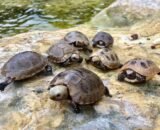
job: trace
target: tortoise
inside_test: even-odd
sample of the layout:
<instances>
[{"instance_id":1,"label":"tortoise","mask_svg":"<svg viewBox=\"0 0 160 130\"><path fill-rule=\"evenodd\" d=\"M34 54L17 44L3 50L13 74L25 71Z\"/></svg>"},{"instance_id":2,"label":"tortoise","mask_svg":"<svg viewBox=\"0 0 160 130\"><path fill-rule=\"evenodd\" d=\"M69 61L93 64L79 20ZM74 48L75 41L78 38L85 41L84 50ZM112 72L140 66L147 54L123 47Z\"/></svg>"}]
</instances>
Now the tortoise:
<instances>
[{"instance_id":1,"label":"tortoise","mask_svg":"<svg viewBox=\"0 0 160 130\"><path fill-rule=\"evenodd\" d=\"M88 36L85 36L82 32L76 31L72 31L68 33L64 36L64 39L68 44L73 45L75 45L73 46L79 49L77 50L86 50L90 52L92 52L92 48L91 50L89 40L87 37Z\"/></svg>"},{"instance_id":2,"label":"tortoise","mask_svg":"<svg viewBox=\"0 0 160 130\"><path fill-rule=\"evenodd\" d=\"M50 99L57 101L65 100L69 100L71 103L71 105L75 113L79 113L80 111L79 105L89 105L93 104L101 99L103 95L105 95L111 97L111 96L107 87L105 87L101 79L93 72L84 68L75 68L73 69L67 70L62 72L55 76L53 80L50 82L49 91Z\"/></svg>"},{"instance_id":3,"label":"tortoise","mask_svg":"<svg viewBox=\"0 0 160 130\"><path fill-rule=\"evenodd\" d=\"M0 83L0 90L3 91L10 83L14 81L21 80L29 78L42 71L49 75L52 74L52 67L48 65L48 61L47 58L43 57L43 56L36 52L30 51L25 51L17 54L10 58L3 66L1 70L1 74L6 77L6 80L4 82Z\"/></svg>"},{"instance_id":4,"label":"tortoise","mask_svg":"<svg viewBox=\"0 0 160 130\"><path fill-rule=\"evenodd\" d=\"M102 32L98 32L93 38L92 41L92 45L93 47L102 48L109 48L113 46L114 39L113 38L109 33L104 32L100 31Z\"/></svg>"},{"instance_id":5,"label":"tortoise","mask_svg":"<svg viewBox=\"0 0 160 130\"><path fill-rule=\"evenodd\" d=\"M48 54L48 59L50 62L58 64L62 66L66 66L74 63L80 63L84 60L83 59L80 55L80 53L73 45L65 44L65 41L64 40L60 40L59 42L49 48L47 52Z\"/></svg>"},{"instance_id":6,"label":"tortoise","mask_svg":"<svg viewBox=\"0 0 160 130\"><path fill-rule=\"evenodd\" d=\"M154 76L155 75L160 73L160 70L158 66L152 61L147 59L141 58L136 58L132 59L125 63L120 70L120 73L118 75L118 80L121 81L126 81L132 83L142 83L153 78Z\"/></svg>"},{"instance_id":7,"label":"tortoise","mask_svg":"<svg viewBox=\"0 0 160 130\"><path fill-rule=\"evenodd\" d=\"M96 51L89 56L90 57L85 59L87 64L88 63L89 63L98 68L102 70L106 70L104 71L109 70L116 69L122 67L122 64L121 64L117 55L113 50L107 48L104 48L100 49Z\"/></svg>"}]
</instances>

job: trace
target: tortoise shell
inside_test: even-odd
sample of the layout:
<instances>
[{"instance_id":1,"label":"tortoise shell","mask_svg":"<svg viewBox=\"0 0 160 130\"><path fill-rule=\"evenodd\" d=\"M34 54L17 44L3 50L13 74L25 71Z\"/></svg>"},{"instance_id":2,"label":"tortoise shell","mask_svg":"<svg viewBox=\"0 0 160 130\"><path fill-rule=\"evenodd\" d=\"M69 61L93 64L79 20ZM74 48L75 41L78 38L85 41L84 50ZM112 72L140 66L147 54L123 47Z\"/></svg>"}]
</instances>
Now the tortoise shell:
<instances>
[{"instance_id":1,"label":"tortoise shell","mask_svg":"<svg viewBox=\"0 0 160 130\"><path fill-rule=\"evenodd\" d=\"M64 84L67 86L71 100L78 104L80 104L82 105L95 103L97 101L101 99L101 98L104 94L105 88L103 83L99 77L94 73L86 69L82 68L78 68L76 69L68 70L60 73L51 81L50 86L53 87L57 85L61 85Z\"/></svg>"},{"instance_id":2,"label":"tortoise shell","mask_svg":"<svg viewBox=\"0 0 160 130\"><path fill-rule=\"evenodd\" d=\"M143 76L145 76L147 80L152 78L154 75L159 73L160 72L160 68L152 61L147 59L139 58L136 58L132 59L125 63L121 69L120 70L121 72L127 69L130 69L138 73Z\"/></svg>"},{"instance_id":3,"label":"tortoise shell","mask_svg":"<svg viewBox=\"0 0 160 130\"><path fill-rule=\"evenodd\" d=\"M114 40L112 36L108 33L104 32L99 32L93 37L92 41L93 43L93 47L106 48L114 46L113 45Z\"/></svg>"},{"instance_id":4,"label":"tortoise shell","mask_svg":"<svg viewBox=\"0 0 160 130\"><path fill-rule=\"evenodd\" d=\"M117 55L113 50L105 48L106 49L100 49L94 52L90 57L90 58L97 57L100 59L101 63L109 69L115 69L120 67L121 65L121 64Z\"/></svg>"},{"instance_id":5,"label":"tortoise shell","mask_svg":"<svg viewBox=\"0 0 160 130\"><path fill-rule=\"evenodd\" d=\"M22 52L17 54L9 59L8 62L6 62L2 68L2 72L1 70L2 75L3 75L8 78L10 78L16 80L20 80L31 77L32 76L38 73L44 69L47 64L47 58L45 58L41 55L35 52L31 51L24 51L26 52Z\"/></svg>"},{"instance_id":6,"label":"tortoise shell","mask_svg":"<svg viewBox=\"0 0 160 130\"><path fill-rule=\"evenodd\" d=\"M72 31L68 33L67 33L64 38L65 41L70 44L74 44L75 47L82 49L83 47L83 49L87 47L88 45L89 47L89 40L82 32L76 31ZM78 42L78 45L73 43Z\"/></svg>"},{"instance_id":7,"label":"tortoise shell","mask_svg":"<svg viewBox=\"0 0 160 130\"><path fill-rule=\"evenodd\" d=\"M66 45L64 40L60 40L59 42L49 48L47 52L48 53L48 57L49 61L51 61L53 63L62 63L68 60L72 55L72 54L76 54L80 56L80 53L74 46L67 44Z\"/></svg>"}]
</instances>

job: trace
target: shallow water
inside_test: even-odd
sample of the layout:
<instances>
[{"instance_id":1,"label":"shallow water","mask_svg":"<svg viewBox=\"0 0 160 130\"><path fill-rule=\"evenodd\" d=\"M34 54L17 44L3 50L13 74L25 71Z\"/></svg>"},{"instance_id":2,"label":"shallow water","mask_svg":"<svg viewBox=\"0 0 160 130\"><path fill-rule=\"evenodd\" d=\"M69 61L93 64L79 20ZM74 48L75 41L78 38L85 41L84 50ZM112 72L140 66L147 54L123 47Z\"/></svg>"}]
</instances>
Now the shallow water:
<instances>
[{"instance_id":1,"label":"shallow water","mask_svg":"<svg viewBox=\"0 0 160 130\"><path fill-rule=\"evenodd\" d=\"M77 25L81 24L90 20L90 18L96 14L101 10L106 7L112 2L115 0L81 0L77 1L71 0L25 0L0 0L0 37L3 37L13 35L24 32L35 30L55 30L65 28L73 27Z\"/></svg>"}]
</instances>

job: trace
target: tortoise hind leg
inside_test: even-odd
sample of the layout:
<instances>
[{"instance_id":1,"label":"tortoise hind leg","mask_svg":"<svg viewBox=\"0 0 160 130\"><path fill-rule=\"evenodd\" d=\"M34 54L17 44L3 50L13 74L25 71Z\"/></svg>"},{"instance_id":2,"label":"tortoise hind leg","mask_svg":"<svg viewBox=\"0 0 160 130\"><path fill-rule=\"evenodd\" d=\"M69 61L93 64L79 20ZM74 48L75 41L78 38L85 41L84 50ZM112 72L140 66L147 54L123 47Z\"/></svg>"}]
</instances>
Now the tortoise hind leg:
<instances>
[{"instance_id":1,"label":"tortoise hind leg","mask_svg":"<svg viewBox=\"0 0 160 130\"><path fill-rule=\"evenodd\" d=\"M105 86L105 91L104 92L105 96L112 97L112 95L110 93L108 88L106 87Z\"/></svg>"},{"instance_id":2,"label":"tortoise hind leg","mask_svg":"<svg viewBox=\"0 0 160 130\"><path fill-rule=\"evenodd\" d=\"M138 83L145 83L146 81L146 77L141 75L137 75L137 78L136 76Z\"/></svg>"},{"instance_id":3,"label":"tortoise hind leg","mask_svg":"<svg viewBox=\"0 0 160 130\"><path fill-rule=\"evenodd\" d=\"M71 104L72 107L74 112L76 113L80 113L80 109L78 104L72 101Z\"/></svg>"},{"instance_id":4,"label":"tortoise hind leg","mask_svg":"<svg viewBox=\"0 0 160 130\"><path fill-rule=\"evenodd\" d=\"M45 68L44 73L44 75L48 76L53 74L52 69L53 68L49 65L48 64Z\"/></svg>"},{"instance_id":5,"label":"tortoise hind leg","mask_svg":"<svg viewBox=\"0 0 160 130\"><path fill-rule=\"evenodd\" d=\"M119 74L118 77L118 81L122 81L120 82L124 81L125 77L126 77L125 72L123 72Z\"/></svg>"},{"instance_id":6,"label":"tortoise hind leg","mask_svg":"<svg viewBox=\"0 0 160 130\"><path fill-rule=\"evenodd\" d=\"M88 58L85 58L85 61L88 65L91 61L91 58L90 57L86 57Z\"/></svg>"},{"instance_id":7,"label":"tortoise hind leg","mask_svg":"<svg viewBox=\"0 0 160 130\"><path fill-rule=\"evenodd\" d=\"M4 91L7 86L13 81L13 80L9 78L4 81L5 82L0 83L0 91Z\"/></svg>"}]
</instances>

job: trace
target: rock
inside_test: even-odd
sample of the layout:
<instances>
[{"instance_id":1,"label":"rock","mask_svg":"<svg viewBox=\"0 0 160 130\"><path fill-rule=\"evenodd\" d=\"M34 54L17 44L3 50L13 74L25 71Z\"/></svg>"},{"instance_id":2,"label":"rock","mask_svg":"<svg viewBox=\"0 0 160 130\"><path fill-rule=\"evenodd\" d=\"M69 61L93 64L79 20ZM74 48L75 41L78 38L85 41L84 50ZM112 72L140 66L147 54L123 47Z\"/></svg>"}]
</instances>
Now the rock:
<instances>
[{"instance_id":1,"label":"rock","mask_svg":"<svg viewBox=\"0 0 160 130\"><path fill-rule=\"evenodd\" d=\"M156 33L160 32L160 1L158 0L117 0L117 1L110 5L110 6L103 10L98 14L96 16L92 18L91 23L94 27L97 27L101 29L107 29L110 27L115 27L113 28L120 27L126 27L134 24L136 25L131 28L131 31L138 33L144 36L156 34ZM137 22L141 22L139 23L137 25Z\"/></svg>"},{"instance_id":2,"label":"rock","mask_svg":"<svg viewBox=\"0 0 160 130\"><path fill-rule=\"evenodd\" d=\"M49 129L68 130L82 130L80 129L89 130L104 130L108 129L119 130L132 130L136 129L147 130L158 130L160 122L159 109L160 111L160 77L156 76L150 81L144 84L138 85L133 85L126 83L117 82L117 70L106 72L108 73L103 73L97 69L90 65L86 65L84 61L81 66L90 69L100 76L104 83L109 89L113 97L111 98L104 98L93 106L86 106L82 107L82 113L76 114L72 112L68 102L57 102L49 99L47 89L50 81L52 80L53 76L44 76L40 74L34 77L24 81L16 82L10 85L5 91L0 93L0 129L4 129L8 130L13 129L22 129L26 130L30 129L51 130ZM63 30L52 32L46 32L40 31L21 34L11 37L0 39L0 66L2 66L10 57L19 52L27 50L33 50L46 55L46 50L58 40L62 38L67 32L75 30L81 31L91 39L95 35L96 31L86 26L82 26L71 29ZM122 34L125 36L129 36L131 32L110 30L110 32L113 36L115 41L113 48L118 55L122 63L123 63L132 58L137 57L143 57L152 59L156 64L160 65L159 59L160 55L159 53L160 49L151 50L150 47L155 40L160 38L160 34L149 36L150 40L144 40L145 39L142 35L138 40L134 40L134 43L131 42L122 38ZM60 68L57 66L53 66L55 69L54 75L68 68ZM42 91L44 92L38 94L32 90ZM0 80L2 81L4 77L0 76ZM144 43L139 45L139 40Z\"/></svg>"}]
</instances>

